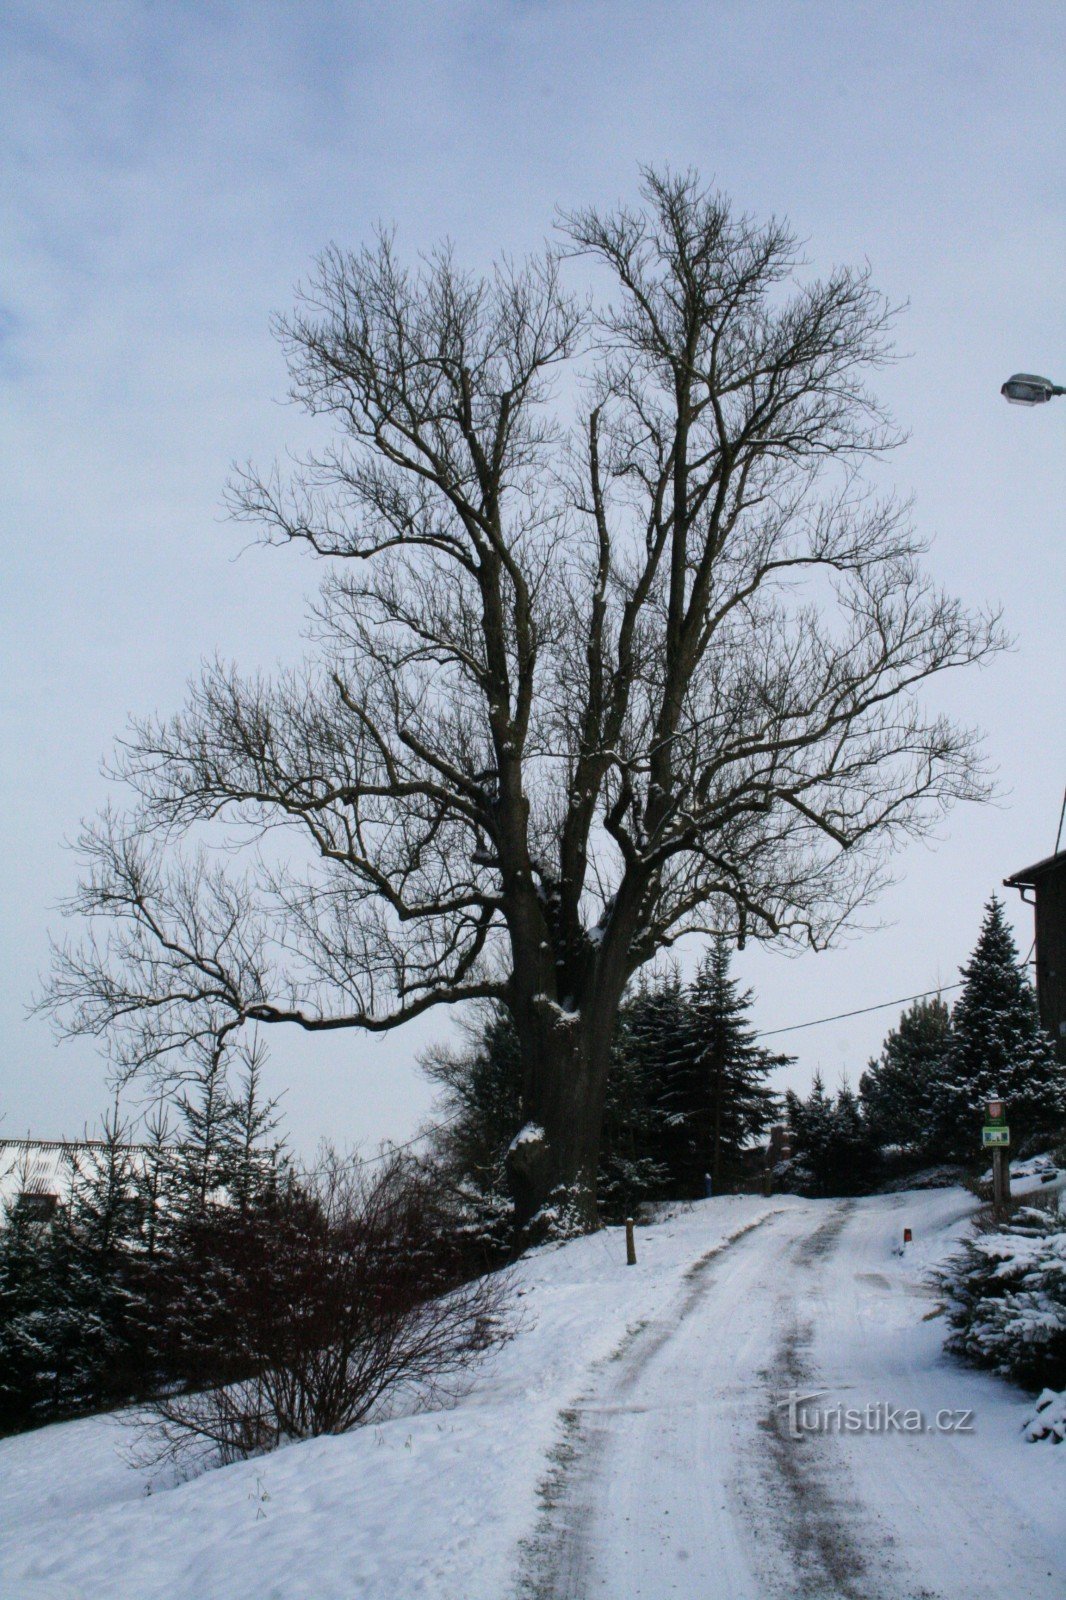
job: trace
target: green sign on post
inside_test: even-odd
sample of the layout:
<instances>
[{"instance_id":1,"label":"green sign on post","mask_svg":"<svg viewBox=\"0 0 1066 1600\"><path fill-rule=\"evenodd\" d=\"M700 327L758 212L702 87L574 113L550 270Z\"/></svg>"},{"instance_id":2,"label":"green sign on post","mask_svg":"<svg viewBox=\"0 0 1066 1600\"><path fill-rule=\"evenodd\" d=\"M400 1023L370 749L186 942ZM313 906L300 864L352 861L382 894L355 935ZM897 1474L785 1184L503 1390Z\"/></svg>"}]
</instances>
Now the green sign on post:
<instances>
[{"instance_id":1,"label":"green sign on post","mask_svg":"<svg viewBox=\"0 0 1066 1600\"><path fill-rule=\"evenodd\" d=\"M993 1204L996 1217L1001 1219L1007 1212L1011 1197L1009 1155L1010 1135L1006 1120L1006 1109L1003 1099L998 1096L992 1096L985 1102L985 1117L982 1132L982 1147L992 1147L993 1183Z\"/></svg>"}]
</instances>

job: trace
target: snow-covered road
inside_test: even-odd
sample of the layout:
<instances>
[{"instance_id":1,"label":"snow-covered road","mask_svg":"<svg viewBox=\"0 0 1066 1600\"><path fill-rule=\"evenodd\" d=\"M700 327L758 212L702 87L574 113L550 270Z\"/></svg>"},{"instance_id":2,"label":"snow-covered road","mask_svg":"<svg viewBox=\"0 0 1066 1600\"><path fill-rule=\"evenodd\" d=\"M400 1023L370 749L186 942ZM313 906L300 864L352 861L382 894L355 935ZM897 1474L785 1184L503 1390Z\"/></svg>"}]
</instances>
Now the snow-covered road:
<instances>
[{"instance_id":1,"label":"snow-covered road","mask_svg":"<svg viewBox=\"0 0 1066 1600\"><path fill-rule=\"evenodd\" d=\"M343 1437L311 1440L183 1482L137 1470L127 1461L131 1435L121 1418L89 1418L0 1441L0 1600L474 1600L807 1600L815 1595L867 1600L1066 1600L1066 1447L1023 1442L1024 1394L947 1358L928 1269L951 1251L976 1203L958 1188L847 1202L729 1196L670 1209L638 1234L638 1266L627 1268L621 1229L534 1252L515 1269L521 1327L453 1410L401 1414ZM829 1432L789 1438L788 1391L821 1392L815 1405L973 1412L972 1433ZM893 1253L907 1225L915 1236L902 1257Z\"/></svg>"},{"instance_id":2,"label":"snow-covered road","mask_svg":"<svg viewBox=\"0 0 1066 1600\"><path fill-rule=\"evenodd\" d=\"M782 1209L694 1266L672 1307L634 1332L563 1418L564 1446L527 1572L528 1592L546 1600L590 1600L594 1595L659 1600L673 1596L752 1600L822 1596L894 1600L1053 1600L1066 1596L1066 1503L1026 1505L1026 1494L1005 1495L1002 1425L996 1385L958 1369L938 1355L943 1326L927 1327L936 1306L913 1257L970 1210L969 1198L954 1192ZM817 1393L798 1420L821 1421L827 1431L794 1430L786 1397ZM907 1261L892 1254L906 1221L919 1241ZM906 1419L907 1411L918 1412L931 1431L895 1431ZM841 1406L878 1431L848 1431ZM1041 1464L1012 1447L1022 1473ZM1066 1480L1048 1460L1061 1492Z\"/></svg>"}]
</instances>

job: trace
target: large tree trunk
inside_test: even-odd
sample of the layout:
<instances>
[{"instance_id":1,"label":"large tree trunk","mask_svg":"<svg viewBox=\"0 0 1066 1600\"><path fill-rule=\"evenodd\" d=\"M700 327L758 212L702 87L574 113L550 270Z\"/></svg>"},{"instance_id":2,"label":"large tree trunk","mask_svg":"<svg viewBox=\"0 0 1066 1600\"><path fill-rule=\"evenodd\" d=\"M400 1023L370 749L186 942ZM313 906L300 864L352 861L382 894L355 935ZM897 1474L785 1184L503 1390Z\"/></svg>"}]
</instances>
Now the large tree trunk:
<instances>
[{"instance_id":1,"label":"large tree trunk","mask_svg":"<svg viewBox=\"0 0 1066 1600\"><path fill-rule=\"evenodd\" d=\"M523 1020L517 1019L523 1070L524 1125L508 1154L508 1170L514 1196L517 1239L526 1243L595 1227L597 1175L612 1027L602 1018L591 1019L577 1011L569 1012L541 996L535 998Z\"/></svg>"}]
</instances>

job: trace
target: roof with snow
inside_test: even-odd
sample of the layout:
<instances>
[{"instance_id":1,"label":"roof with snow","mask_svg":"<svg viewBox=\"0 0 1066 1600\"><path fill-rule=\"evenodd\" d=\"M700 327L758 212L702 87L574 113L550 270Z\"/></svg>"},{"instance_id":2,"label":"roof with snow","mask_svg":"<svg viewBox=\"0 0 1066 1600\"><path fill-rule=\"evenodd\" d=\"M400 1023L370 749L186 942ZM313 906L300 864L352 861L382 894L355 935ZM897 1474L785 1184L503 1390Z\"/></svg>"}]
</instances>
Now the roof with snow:
<instances>
[{"instance_id":1,"label":"roof with snow","mask_svg":"<svg viewBox=\"0 0 1066 1600\"><path fill-rule=\"evenodd\" d=\"M69 1168L64 1159L65 1147L58 1141L33 1141L28 1140L0 1141L0 1207L7 1208L20 1194L64 1196L69 1185Z\"/></svg>"},{"instance_id":2,"label":"roof with snow","mask_svg":"<svg viewBox=\"0 0 1066 1600\"><path fill-rule=\"evenodd\" d=\"M105 1141L88 1139L72 1140L39 1140L28 1138L0 1139L0 1223L5 1208L21 1195L52 1196L64 1202L68 1197L79 1154L107 1149ZM149 1147L139 1144L126 1144L121 1147L132 1154L135 1164Z\"/></svg>"},{"instance_id":3,"label":"roof with snow","mask_svg":"<svg viewBox=\"0 0 1066 1600\"><path fill-rule=\"evenodd\" d=\"M1066 869L1066 850L1059 852L1017 872L1004 880L1004 885L1010 887L1030 887L1054 871Z\"/></svg>"}]
</instances>

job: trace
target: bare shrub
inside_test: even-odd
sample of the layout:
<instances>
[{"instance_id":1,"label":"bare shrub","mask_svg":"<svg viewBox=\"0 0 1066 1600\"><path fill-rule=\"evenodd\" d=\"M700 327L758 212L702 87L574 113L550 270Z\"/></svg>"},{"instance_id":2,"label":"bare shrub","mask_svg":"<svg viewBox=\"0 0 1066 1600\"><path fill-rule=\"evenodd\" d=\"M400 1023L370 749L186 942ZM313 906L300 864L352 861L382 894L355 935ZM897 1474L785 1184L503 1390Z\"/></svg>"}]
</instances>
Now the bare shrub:
<instances>
[{"instance_id":1,"label":"bare shrub","mask_svg":"<svg viewBox=\"0 0 1066 1600\"><path fill-rule=\"evenodd\" d=\"M217 1236L218 1259L208 1279L200 1278L196 1302L182 1309L182 1339L194 1352L199 1381L153 1399L144 1426L141 1455L153 1461L203 1455L223 1463L272 1449L287 1440L342 1433L398 1407L420 1408L457 1398L483 1354L510 1336L507 1280L502 1273L465 1281L449 1220L424 1174L397 1156L373 1168L328 1154L313 1172L293 1181L254 1214L234 1215Z\"/></svg>"}]
</instances>

